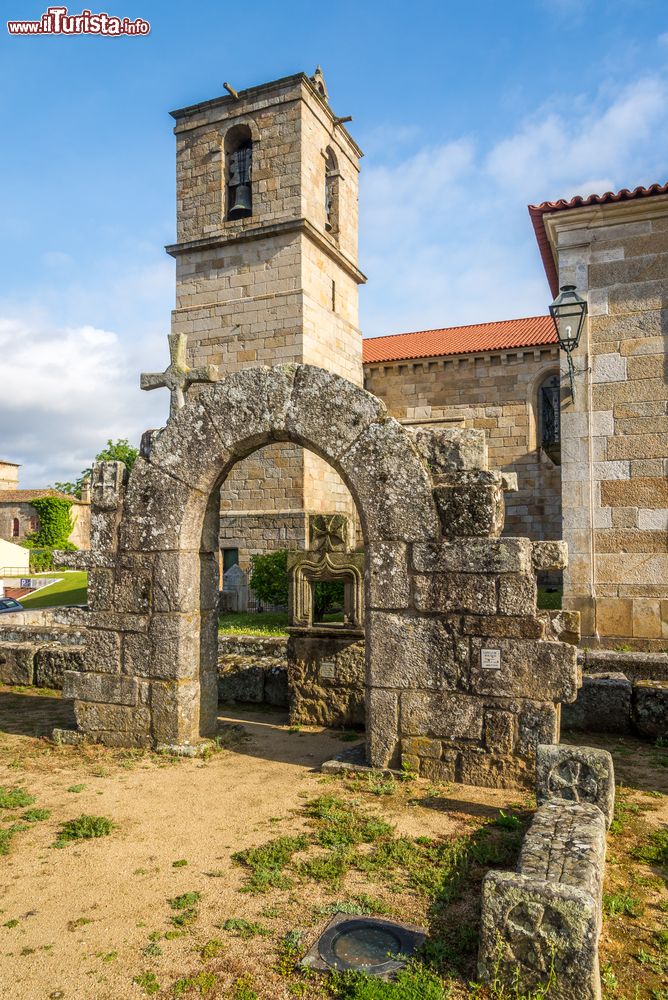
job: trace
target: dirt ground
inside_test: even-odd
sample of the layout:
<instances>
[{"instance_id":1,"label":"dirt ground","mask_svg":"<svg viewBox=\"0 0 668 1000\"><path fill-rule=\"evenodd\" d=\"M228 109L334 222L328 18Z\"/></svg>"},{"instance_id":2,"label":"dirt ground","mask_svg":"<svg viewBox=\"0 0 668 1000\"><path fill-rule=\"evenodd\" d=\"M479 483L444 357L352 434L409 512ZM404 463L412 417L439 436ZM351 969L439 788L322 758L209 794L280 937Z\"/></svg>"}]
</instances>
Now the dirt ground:
<instances>
[{"instance_id":1,"label":"dirt ground","mask_svg":"<svg viewBox=\"0 0 668 1000\"><path fill-rule=\"evenodd\" d=\"M527 816L533 802L523 793L456 786L432 787L420 780L389 789L380 781L323 777L318 767L345 747L340 733L315 729L290 730L284 715L241 712L220 716L222 750L201 761L95 747L56 747L45 739L53 724L67 724L70 707L48 693L4 688L0 690L0 787L21 788L35 798L29 809L49 811L48 819L21 820L26 808L0 809L3 828L19 825L0 864L0 996L20 1000L116 1000L137 997L284 998L325 996L320 986L291 976L291 963L283 961L286 933L299 930L302 951L313 942L339 901L370 895L395 916L419 923L429 920L429 905L418 891L350 871L340 885L297 878L288 886L257 894L245 892L249 872L231 859L232 853L310 830L304 804L322 795L338 795L393 823L398 837L440 839L470 835L499 816L499 809ZM666 752L628 741L603 741L615 754L624 803L641 803L628 821L656 830L668 822ZM616 1000L667 996L651 992L663 971L633 960L627 925L614 919L604 928L603 963L613 962ZM660 878L648 871L638 935L648 941L665 923L666 894ZM115 825L110 835L53 846L62 824L83 814L109 818ZM612 888L631 879L621 848L627 829L611 850ZM452 996L467 996L463 986L474 971L474 938L463 968L452 975ZM647 992L624 992L625 968L631 969L637 987L636 967L649 977ZM461 903L475 915L478 882L460 890ZM182 912L168 901L195 892L187 921L178 924ZM242 937L223 925L232 919L261 925Z\"/></svg>"}]
</instances>

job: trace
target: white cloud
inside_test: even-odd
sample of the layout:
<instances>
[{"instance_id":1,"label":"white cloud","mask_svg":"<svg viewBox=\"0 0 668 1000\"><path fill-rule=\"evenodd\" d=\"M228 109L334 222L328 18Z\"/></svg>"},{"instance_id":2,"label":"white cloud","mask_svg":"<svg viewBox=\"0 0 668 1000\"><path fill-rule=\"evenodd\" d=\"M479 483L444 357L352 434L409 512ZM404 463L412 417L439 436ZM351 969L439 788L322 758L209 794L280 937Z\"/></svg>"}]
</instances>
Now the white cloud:
<instances>
[{"instance_id":1,"label":"white cloud","mask_svg":"<svg viewBox=\"0 0 668 1000\"><path fill-rule=\"evenodd\" d=\"M22 463L21 482L24 487L47 485L56 481L75 477L110 438L127 437L137 444L143 428L163 424L167 409L166 394L155 394L150 398L138 389L139 351L127 348L115 333L88 325L76 327L59 327L41 310L33 309L18 315L0 315L0 355L3 359L3 389L0 401L0 457Z\"/></svg>"},{"instance_id":2,"label":"white cloud","mask_svg":"<svg viewBox=\"0 0 668 1000\"><path fill-rule=\"evenodd\" d=\"M367 165L361 179L361 267L369 276L369 289L362 291L362 329L367 336L544 313L550 298L526 209L529 203L662 181L668 154L668 84L662 76L646 76L613 93L609 90L594 96L583 95L565 112L552 106L539 108L509 136L486 148L476 136L466 136L435 146L419 148L398 162Z\"/></svg>"}]
</instances>

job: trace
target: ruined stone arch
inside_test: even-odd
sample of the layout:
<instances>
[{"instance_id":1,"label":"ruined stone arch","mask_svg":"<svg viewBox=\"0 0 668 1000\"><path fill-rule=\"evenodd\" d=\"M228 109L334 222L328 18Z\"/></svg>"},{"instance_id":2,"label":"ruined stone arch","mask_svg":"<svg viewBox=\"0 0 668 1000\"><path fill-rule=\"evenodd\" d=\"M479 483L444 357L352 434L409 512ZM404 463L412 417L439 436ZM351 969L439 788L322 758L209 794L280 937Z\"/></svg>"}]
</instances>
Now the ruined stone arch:
<instances>
[{"instance_id":1,"label":"ruined stone arch","mask_svg":"<svg viewBox=\"0 0 668 1000\"><path fill-rule=\"evenodd\" d=\"M409 434L387 412L382 402L345 379L310 365L289 365L278 368L255 368L235 373L193 395L162 431L153 434L114 507L111 487L105 503L103 485L94 481L94 543L100 570L92 569L88 672L78 675L72 691L79 726L95 738L105 739L107 729L125 729L117 740L152 746L185 746L215 734L217 707L217 627L219 488L235 464L249 454L276 441L291 441L315 452L334 467L348 487L357 506L364 536L367 565L367 729L371 758L379 762L397 754L399 718L393 718L379 687L384 662L374 661L375 641L371 633L374 610L407 607L409 546L441 538L430 475ZM104 577L113 562L114 585L113 619L105 619L105 604L97 600L96 572ZM118 641L111 643L109 625L118 633ZM119 677L94 676L100 670ZM379 656L388 656L387 639ZM110 664L110 647L119 662ZM393 642L404 641L397 631Z\"/></svg>"}]
</instances>

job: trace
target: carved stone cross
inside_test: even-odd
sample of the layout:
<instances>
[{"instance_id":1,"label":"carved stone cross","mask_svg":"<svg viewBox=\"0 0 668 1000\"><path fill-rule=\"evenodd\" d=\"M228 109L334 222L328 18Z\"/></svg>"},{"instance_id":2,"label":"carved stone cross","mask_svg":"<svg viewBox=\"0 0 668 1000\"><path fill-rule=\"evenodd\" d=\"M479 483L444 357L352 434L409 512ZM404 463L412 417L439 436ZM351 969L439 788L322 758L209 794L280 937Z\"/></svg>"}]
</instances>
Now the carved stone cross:
<instances>
[{"instance_id":1,"label":"carved stone cross","mask_svg":"<svg viewBox=\"0 0 668 1000\"><path fill-rule=\"evenodd\" d=\"M190 385L194 383L210 383L218 381L219 375L218 369L212 365L206 365L196 368L189 368L186 363L186 354L187 338L185 334L172 334L168 336L170 356L170 363L167 369L161 373L142 373L140 377L140 389L147 390L166 387L170 392L170 418L175 416L185 403L185 395Z\"/></svg>"}]
</instances>

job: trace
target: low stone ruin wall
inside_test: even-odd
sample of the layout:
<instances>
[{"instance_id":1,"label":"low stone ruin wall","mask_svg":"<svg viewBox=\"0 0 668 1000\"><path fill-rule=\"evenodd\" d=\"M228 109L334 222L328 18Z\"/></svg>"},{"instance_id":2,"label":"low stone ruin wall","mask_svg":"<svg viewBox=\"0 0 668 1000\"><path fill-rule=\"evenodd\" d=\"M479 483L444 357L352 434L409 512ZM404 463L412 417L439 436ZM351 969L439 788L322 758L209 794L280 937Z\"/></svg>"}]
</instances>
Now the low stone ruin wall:
<instances>
[{"instance_id":1,"label":"low stone ruin wall","mask_svg":"<svg viewBox=\"0 0 668 1000\"><path fill-rule=\"evenodd\" d=\"M309 628L291 628L287 649L291 723L340 727L365 726L365 646L363 630L351 628L330 628L313 626Z\"/></svg>"},{"instance_id":2,"label":"low stone ruin wall","mask_svg":"<svg viewBox=\"0 0 668 1000\"><path fill-rule=\"evenodd\" d=\"M562 724L564 728L585 732L607 732L627 735L631 734L650 739L668 736L668 654L654 654L600 650L585 650L579 656L583 671L583 684L574 703L562 706Z\"/></svg>"},{"instance_id":3,"label":"low stone ruin wall","mask_svg":"<svg viewBox=\"0 0 668 1000\"><path fill-rule=\"evenodd\" d=\"M60 689L63 685L63 671L68 670L80 670L84 668L84 632L58 623L52 614L19 613L5 616L0 624L0 683L10 685L30 685Z\"/></svg>"},{"instance_id":4,"label":"low stone ruin wall","mask_svg":"<svg viewBox=\"0 0 668 1000\"><path fill-rule=\"evenodd\" d=\"M539 805L523 844L516 872L489 871L483 882L479 973L481 980L528 991L557 977L551 991L562 1000L600 1000L601 993L598 954L598 945L602 923L602 890L605 862L605 838L614 810L614 774L611 756L605 751L561 745L539 746L537 754L537 798Z\"/></svg>"},{"instance_id":5,"label":"low stone ruin wall","mask_svg":"<svg viewBox=\"0 0 668 1000\"><path fill-rule=\"evenodd\" d=\"M287 639L279 637L239 636L218 636L218 696L220 702L243 702L269 705L288 708L287 649Z\"/></svg>"}]
</instances>

